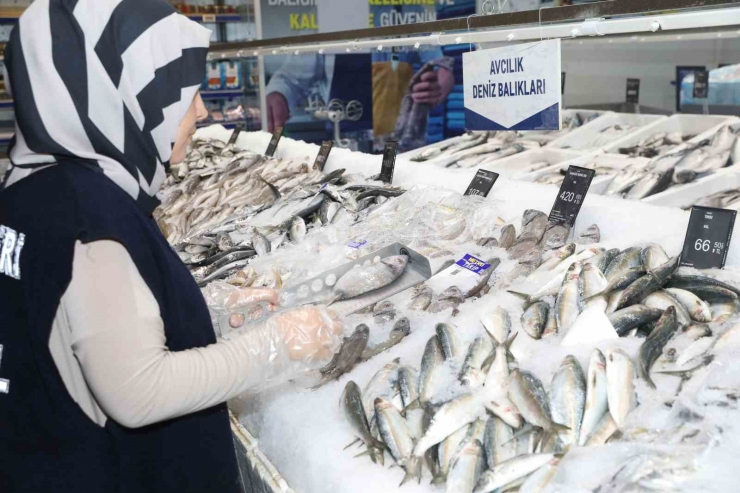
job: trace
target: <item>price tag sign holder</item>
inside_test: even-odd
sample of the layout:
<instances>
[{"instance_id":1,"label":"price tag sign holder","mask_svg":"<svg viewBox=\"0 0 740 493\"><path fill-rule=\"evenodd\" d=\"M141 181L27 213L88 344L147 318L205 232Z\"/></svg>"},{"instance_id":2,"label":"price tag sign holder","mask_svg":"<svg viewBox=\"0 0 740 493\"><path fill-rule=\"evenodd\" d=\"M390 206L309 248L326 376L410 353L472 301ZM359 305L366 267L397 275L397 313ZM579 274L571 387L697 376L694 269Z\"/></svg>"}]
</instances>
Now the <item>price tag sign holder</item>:
<instances>
[{"instance_id":1,"label":"price tag sign holder","mask_svg":"<svg viewBox=\"0 0 740 493\"><path fill-rule=\"evenodd\" d=\"M284 127L276 127L269 144L267 149L265 153L266 156L273 157L283 133Z\"/></svg>"},{"instance_id":2,"label":"price tag sign holder","mask_svg":"<svg viewBox=\"0 0 740 493\"><path fill-rule=\"evenodd\" d=\"M574 166L569 166L568 170L559 190L558 195L549 216L549 221L556 223L566 224L571 227L573 227L591 183L595 175L595 170Z\"/></svg>"},{"instance_id":3,"label":"price tag sign holder","mask_svg":"<svg viewBox=\"0 0 740 493\"><path fill-rule=\"evenodd\" d=\"M499 177L499 174L487 170L479 169L464 194L466 196L473 195L487 197L495 183Z\"/></svg>"},{"instance_id":4,"label":"price tag sign holder","mask_svg":"<svg viewBox=\"0 0 740 493\"><path fill-rule=\"evenodd\" d=\"M323 171L325 167L328 157L333 147L333 141L323 141L316 159L314 163L313 168L315 170Z\"/></svg>"},{"instance_id":5,"label":"price tag sign holder","mask_svg":"<svg viewBox=\"0 0 740 493\"><path fill-rule=\"evenodd\" d=\"M723 268L725 264L734 227L737 211L717 208L695 206L691 208L691 213L679 265L698 269Z\"/></svg>"},{"instance_id":6,"label":"price tag sign holder","mask_svg":"<svg viewBox=\"0 0 740 493\"><path fill-rule=\"evenodd\" d=\"M635 105L635 110L636 114L640 114L639 107L640 81L640 79L632 78L628 78L626 84L626 103Z\"/></svg>"},{"instance_id":7,"label":"price tag sign holder","mask_svg":"<svg viewBox=\"0 0 740 493\"><path fill-rule=\"evenodd\" d=\"M394 141L387 141L385 144L381 171L379 176L379 180L390 185L392 182L395 168L395 164L397 152L398 142Z\"/></svg>"},{"instance_id":8,"label":"price tag sign holder","mask_svg":"<svg viewBox=\"0 0 740 493\"><path fill-rule=\"evenodd\" d=\"M708 101L709 79L709 72L706 70L696 70L694 76L693 99L703 99L703 113L708 115Z\"/></svg>"}]
</instances>

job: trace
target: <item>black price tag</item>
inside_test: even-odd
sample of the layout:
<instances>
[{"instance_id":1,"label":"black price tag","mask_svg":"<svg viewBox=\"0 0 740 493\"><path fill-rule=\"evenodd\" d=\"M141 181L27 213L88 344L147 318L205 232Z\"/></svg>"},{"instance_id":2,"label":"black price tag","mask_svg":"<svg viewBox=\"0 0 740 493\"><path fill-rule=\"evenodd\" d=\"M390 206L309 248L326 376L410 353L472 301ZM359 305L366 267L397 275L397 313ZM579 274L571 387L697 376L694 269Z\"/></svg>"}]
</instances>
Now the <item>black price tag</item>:
<instances>
[{"instance_id":1,"label":"black price tag","mask_svg":"<svg viewBox=\"0 0 740 493\"><path fill-rule=\"evenodd\" d=\"M709 72L705 70L695 71L694 75L693 98L698 99L704 99L708 98L708 91L709 87L708 84Z\"/></svg>"},{"instance_id":2,"label":"black price tag","mask_svg":"<svg viewBox=\"0 0 740 493\"><path fill-rule=\"evenodd\" d=\"M640 79L627 78L626 87L626 103L639 104Z\"/></svg>"},{"instance_id":3,"label":"black price tag","mask_svg":"<svg viewBox=\"0 0 740 493\"><path fill-rule=\"evenodd\" d=\"M325 167L328 157L333 147L333 141L323 141L316 159L313 166L313 169L323 171Z\"/></svg>"},{"instance_id":4,"label":"black price tag","mask_svg":"<svg viewBox=\"0 0 740 493\"><path fill-rule=\"evenodd\" d=\"M232 145L235 144L237 139L239 135L244 129L244 125L242 124L237 124L235 127L233 132L228 142L228 144Z\"/></svg>"},{"instance_id":5,"label":"black price tag","mask_svg":"<svg viewBox=\"0 0 740 493\"><path fill-rule=\"evenodd\" d=\"M725 264L737 213L733 210L706 207L694 206L691 211L690 219L680 260L680 265L699 269L718 268L723 268Z\"/></svg>"},{"instance_id":6,"label":"black price tag","mask_svg":"<svg viewBox=\"0 0 740 493\"><path fill-rule=\"evenodd\" d=\"M566 79L566 74L565 72L561 72L561 95L564 95L564 91Z\"/></svg>"},{"instance_id":7,"label":"black price tag","mask_svg":"<svg viewBox=\"0 0 740 493\"><path fill-rule=\"evenodd\" d=\"M574 226L576 219L595 174L595 170L574 166L569 166L567 173L563 181L557 197L550 214L549 219L552 222L563 223L567 224L571 227Z\"/></svg>"},{"instance_id":8,"label":"black price tag","mask_svg":"<svg viewBox=\"0 0 740 493\"><path fill-rule=\"evenodd\" d=\"M394 173L397 150L398 143L395 141L389 141L385 143L381 172L379 176L380 181L390 184L392 183Z\"/></svg>"},{"instance_id":9,"label":"black price tag","mask_svg":"<svg viewBox=\"0 0 740 493\"><path fill-rule=\"evenodd\" d=\"M499 176L499 174L487 170L479 169L464 194L466 196L473 195L487 197L487 196L497 180Z\"/></svg>"},{"instance_id":10,"label":"black price tag","mask_svg":"<svg viewBox=\"0 0 740 493\"><path fill-rule=\"evenodd\" d=\"M283 127L276 127L269 144L267 149L264 155L271 157L273 157L283 133Z\"/></svg>"}]
</instances>

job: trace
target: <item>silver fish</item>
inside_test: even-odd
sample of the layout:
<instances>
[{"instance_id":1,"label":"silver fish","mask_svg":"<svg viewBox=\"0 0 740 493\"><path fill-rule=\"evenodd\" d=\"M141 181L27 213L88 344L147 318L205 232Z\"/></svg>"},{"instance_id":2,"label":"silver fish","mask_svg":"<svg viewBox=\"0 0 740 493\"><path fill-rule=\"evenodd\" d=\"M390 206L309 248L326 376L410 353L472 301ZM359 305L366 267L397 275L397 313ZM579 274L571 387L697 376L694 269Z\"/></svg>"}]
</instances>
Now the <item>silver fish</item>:
<instances>
[{"instance_id":1,"label":"silver fish","mask_svg":"<svg viewBox=\"0 0 740 493\"><path fill-rule=\"evenodd\" d=\"M588 299L594 296L601 294L605 291L608 281L604 275L595 265L586 263L584 264L580 273L579 279L582 284L582 295L584 299Z\"/></svg>"},{"instance_id":2,"label":"silver fish","mask_svg":"<svg viewBox=\"0 0 740 493\"><path fill-rule=\"evenodd\" d=\"M535 375L527 371L517 369L512 371L509 380L509 397L520 413L525 420L533 425L541 427L548 432L567 429L567 427L554 422L551 418L547 395L541 382Z\"/></svg>"},{"instance_id":3,"label":"silver fish","mask_svg":"<svg viewBox=\"0 0 740 493\"><path fill-rule=\"evenodd\" d=\"M544 493L548 487L552 482L552 480L558 470L560 459L557 456L548 463L537 470L529 476L526 479L519 489L519 493Z\"/></svg>"},{"instance_id":4,"label":"silver fish","mask_svg":"<svg viewBox=\"0 0 740 493\"><path fill-rule=\"evenodd\" d=\"M619 336L625 336L629 331L642 325L658 320L663 313L663 310L649 307L641 304L637 304L626 308L615 311L608 315L609 320Z\"/></svg>"},{"instance_id":5,"label":"silver fish","mask_svg":"<svg viewBox=\"0 0 740 493\"><path fill-rule=\"evenodd\" d=\"M478 337L471 344L469 348L460 373L459 379L463 385L475 388L482 386L485 381L485 375L482 370L483 365L486 360L491 354L493 350L493 345L489 337Z\"/></svg>"},{"instance_id":6,"label":"silver fish","mask_svg":"<svg viewBox=\"0 0 740 493\"><path fill-rule=\"evenodd\" d=\"M643 304L646 306L662 310L666 310L667 308L673 306L676 312L677 321L681 327L687 327L693 323L689 314L682 304L669 292L666 290L660 290L651 294L643 300Z\"/></svg>"},{"instance_id":7,"label":"silver fish","mask_svg":"<svg viewBox=\"0 0 740 493\"><path fill-rule=\"evenodd\" d=\"M414 402L418 402L419 396L419 378L415 369L407 366L403 366L398 369L398 385L404 408L411 406Z\"/></svg>"},{"instance_id":8,"label":"silver fish","mask_svg":"<svg viewBox=\"0 0 740 493\"><path fill-rule=\"evenodd\" d=\"M608 403L609 411L616 424L619 429L623 428L628 415L636 406L636 395L634 386L635 370L634 366L628 355L621 350L617 349L607 351L606 357L607 365L606 364L607 381Z\"/></svg>"},{"instance_id":9,"label":"silver fish","mask_svg":"<svg viewBox=\"0 0 740 493\"><path fill-rule=\"evenodd\" d=\"M460 355L461 351L459 339L457 335L457 327L452 324L441 323L436 325L435 330L439 339L445 360L454 360Z\"/></svg>"},{"instance_id":10,"label":"silver fish","mask_svg":"<svg viewBox=\"0 0 740 493\"><path fill-rule=\"evenodd\" d=\"M421 369L419 379L419 400L422 405L427 405L440 388L442 378L440 374L442 364L444 363L444 357L441 344L437 335L433 335L428 341L421 362Z\"/></svg>"},{"instance_id":11,"label":"silver fish","mask_svg":"<svg viewBox=\"0 0 740 493\"><path fill-rule=\"evenodd\" d=\"M495 309L482 315L480 319L486 330L495 341L499 344L504 344L508 339L511 328L511 319L509 313L504 308L496 307Z\"/></svg>"},{"instance_id":12,"label":"silver fish","mask_svg":"<svg viewBox=\"0 0 740 493\"><path fill-rule=\"evenodd\" d=\"M465 301L465 297L461 290L456 286L452 286L441 293L434 302L431 303L427 309L427 312L432 313L439 313L448 309L452 308L454 309Z\"/></svg>"},{"instance_id":13,"label":"silver fish","mask_svg":"<svg viewBox=\"0 0 740 493\"><path fill-rule=\"evenodd\" d=\"M465 394L446 403L440 407L434 415L427 431L418 442L414 449L414 455L419 458L430 448L434 445L440 442L459 429L473 422L477 417L481 409L479 400L472 394Z\"/></svg>"},{"instance_id":14,"label":"silver fish","mask_svg":"<svg viewBox=\"0 0 740 493\"><path fill-rule=\"evenodd\" d=\"M460 450L462 443L468 432L469 426L465 426L450 435L439 444L437 450L439 469L432 482L436 484L444 483L447 479L450 467Z\"/></svg>"},{"instance_id":15,"label":"silver fish","mask_svg":"<svg viewBox=\"0 0 740 493\"><path fill-rule=\"evenodd\" d=\"M423 311L427 309L431 303L433 298L433 292L430 288L426 286L422 286L414 295L411 302L408 307L409 310L416 311Z\"/></svg>"},{"instance_id":16,"label":"silver fish","mask_svg":"<svg viewBox=\"0 0 740 493\"><path fill-rule=\"evenodd\" d=\"M653 330L640 347L638 360L640 373L645 380L652 388L656 387L650 376L650 369L658 358L662 353L664 347L677 331L680 326L677 320L675 307L671 306L666 309Z\"/></svg>"},{"instance_id":17,"label":"silver fish","mask_svg":"<svg viewBox=\"0 0 740 493\"><path fill-rule=\"evenodd\" d=\"M398 465L405 469L406 473L401 485L414 478L420 478L421 470L421 461L417 458L413 456L414 444L413 438L403 418L393 404L382 398L376 398L374 402L380 434L390 453Z\"/></svg>"},{"instance_id":18,"label":"silver fish","mask_svg":"<svg viewBox=\"0 0 740 493\"><path fill-rule=\"evenodd\" d=\"M368 421L371 427L378 422L375 419L375 411L374 398L382 394L385 390L393 387L393 377L397 375L400 359L397 358L383 367L373 376L364 389L362 393L363 399L363 406L368 416Z\"/></svg>"},{"instance_id":19,"label":"silver fish","mask_svg":"<svg viewBox=\"0 0 740 493\"><path fill-rule=\"evenodd\" d=\"M677 288L667 288L666 291L676 299L685 308L692 320L702 323L707 323L712 321L712 314L710 306L700 298L691 292L689 291Z\"/></svg>"},{"instance_id":20,"label":"silver fish","mask_svg":"<svg viewBox=\"0 0 740 493\"><path fill-rule=\"evenodd\" d=\"M576 247L575 243L571 243L556 250L552 250L546 258L543 258L543 261L538 268L536 272L543 272L551 270L567 258L574 254Z\"/></svg>"},{"instance_id":21,"label":"silver fish","mask_svg":"<svg viewBox=\"0 0 740 493\"><path fill-rule=\"evenodd\" d=\"M611 281L613 277L620 274L628 269L642 266L641 254L642 250L637 247L631 247L626 249L614 257L614 258L609 264L605 272L607 280Z\"/></svg>"},{"instance_id":22,"label":"silver fish","mask_svg":"<svg viewBox=\"0 0 740 493\"><path fill-rule=\"evenodd\" d=\"M382 465L384 445L373 437L370 432L370 428L362 402L362 396L358 385L353 381L349 381L345 387L342 396L343 410L346 418L359 438L362 439L370 452L370 455L374 462L380 461Z\"/></svg>"},{"instance_id":23,"label":"silver fish","mask_svg":"<svg viewBox=\"0 0 740 493\"><path fill-rule=\"evenodd\" d=\"M302 217L297 216L292 220L289 232L290 239L295 243L301 243L305 237L306 233L306 224Z\"/></svg>"},{"instance_id":24,"label":"silver fish","mask_svg":"<svg viewBox=\"0 0 740 493\"><path fill-rule=\"evenodd\" d=\"M579 264L573 264L569 269L558 293L555 305L555 314L559 331L567 331L572 325L582 310L583 296L583 287L579 279L581 268Z\"/></svg>"},{"instance_id":25,"label":"silver fish","mask_svg":"<svg viewBox=\"0 0 740 493\"><path fill-rule=\"evenodd\" d=\"M581 233L578 235L577 243L582 244L588 244L599 243L601 239L600 229L597 224L593 224Z\"/></svg>"},{"instance_id":26,"label":"silver fish","mask_svg":"<svg viewBox=\"0 0 740 493\"><path fill-rule=\"evenodd\" d=\"M548 315L550 308L546 302L538 301L526 308L521 317L521 323L524 330L528 335L534 339L540 339L547 323L548 319Z\"/></svg>"},{"instance_id":27,"label":"silver fish","mask_svg":"<svg viewBox=\"0 0 740 493\"><path fill-rule=\"evenodd\" d=\"M474 493L489 493L504 487L517 480L526 477L549 463L556 455L549 453L541 453L515 457L499 464L482 474L474 490Z\"/></svg>"},{"instance_id":28,"label":"silver fish","mask_svg":"<svg viewBox=\"0 0 740 493\"><path fill-rule=\"evenodd\" d=\"M368 266L364 266L352 269L338 279L332 290L332 302L335 301L353 298L386 286L397 280L403 273L406 267L408 260L407 255L398 255L384 258L378 263Z\"/></svg>"},{"instance_id":29,"label":"silver fish","mask_svg":"<svg viewBox=\"0 0 740 493\"><path fill-rule=\"evenodd\" d=\"M451 467L447 480L446 491L449 493L472 493L475 486L485 466L485 460L483 448L481 443L477 438L467 443L459 453Z\"/></svg>"},{"instance_id":30,"label":"silver fish","mask_svg":"<svg viewBox=\"0 0 740 493\"><path fill-rule=\"evenodd\" d=\"M483 442L487 460L487 465L491 469L498 464L516 456L516 442L512 428L499 418L495 416L491 416L486 423Z\"/></svg>"},{"instance_id":31,"label":"silver fish","mask_svg":"<svg viewBox=\"0 0 740 493\"><path fill-rule=\"evenodd\" d=\"M587 377L586 399L578 444L583 446L597 427L604 414L608 414L607 379L606 372L606 360L600 349L594 349L590 358Z\"/></svg>"},{"instance_id":32,"label":"silver fish","mask_svg":"<svg viewBox=\"0 0 740 493\"><path fill-rule=\"evenodd\" d=\"M670 259L661 246L650 242L640 253L641 262L645 270L649 272L664 264L670 260Z\"/></svg>"},{"instance_id":33,"label":"silver fish","mask_svg":"<svg viewBox=\"0 0 740 493\"><path fill-rule=\"evenodd\" d=\"M586 446L603 445L619 430L619 428L609 412L606 412L602 417L592 432L588 437L584 445Z\"/></svg>"},{"instance_id":34,"label":"silver fish","mask_svg":"<svg viewBox=\"0 0 740 493\"><path fill-rule=\"evenodd\" d=\"M570 428L566 431L562 431L558 434L565 445L577 444L579 440L580 429L586 400L586 383L582 368L574 356L569 355L563 361L553 377L550 398L550 407L553 421Z\"/></svg>"}]
</instances>

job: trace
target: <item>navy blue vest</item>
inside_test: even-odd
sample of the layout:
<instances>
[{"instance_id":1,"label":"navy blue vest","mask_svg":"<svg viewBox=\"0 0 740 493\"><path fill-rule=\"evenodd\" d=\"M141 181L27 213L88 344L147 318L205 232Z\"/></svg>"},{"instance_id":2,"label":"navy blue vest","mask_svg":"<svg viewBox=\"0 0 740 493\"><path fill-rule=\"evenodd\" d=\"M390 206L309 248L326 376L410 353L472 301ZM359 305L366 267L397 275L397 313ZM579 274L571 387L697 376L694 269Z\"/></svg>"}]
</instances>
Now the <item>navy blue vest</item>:
<instances>
[{"instance_id":1,"label":"navy blue vest","mask_svg":"<svg viewBox=\"0 0 740 493\"><path fill-rule=\"evenodd\" d=\"M52 324L61 298L71 280L75 240L85 243L103 239L119 241L128 251L159 304L169 350L178 351L213 344L215 338L206 304L189 272L165 240L152 219L143 214L132 198L99 171L77 161L43 169L0 193L0 313L0 492L108 493L234 493L240 490L234 446L225 404L176 419L137 429L128 429L109 419L104 429L90 420L70 397L52 359L48 346Z\"/></svg>"}]
</instances>

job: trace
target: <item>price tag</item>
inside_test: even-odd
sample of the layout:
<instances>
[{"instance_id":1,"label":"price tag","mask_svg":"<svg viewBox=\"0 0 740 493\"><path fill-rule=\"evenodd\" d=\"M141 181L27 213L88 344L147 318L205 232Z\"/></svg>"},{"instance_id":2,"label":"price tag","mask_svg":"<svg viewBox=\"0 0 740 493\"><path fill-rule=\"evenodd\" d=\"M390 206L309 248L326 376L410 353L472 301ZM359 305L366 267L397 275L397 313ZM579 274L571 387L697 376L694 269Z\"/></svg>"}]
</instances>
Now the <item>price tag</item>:
<instances>
[{"instance_id":1,"label":"price tag","mask_svg":"<svg viewBox=\"0 0 740 493\"><path fill-rule=\"evenodd\" d=\"M627 78L626 87L626 102L633 104L639 104L640 79Z\"/></svg>"},{"instance_id":2,"label":"price tag","mask_svg":"<svg viewBox=\"0 0 740 493\"><path fill-rule=\"evenodd\" d=\"M202 21L205 23L212 23L216 22L216 16L213 14L204 14L202 17Z\"/></svg>"},{"instance_id":3,"label":"price tag","mask_svg":"<svg viewBox=\"0 0 740 493\"><path fill-rule=\"evenodd\" d=\"M244 124L237 124L235 127L233 132L228 142L228 144L232 145L235 144L238 137L241 132L244 128Z\"/></svg>"},{"instance_id":4,"label":"price tag","mask_svg":"<svg viewBox=\"0 0 740 493\"><path fill-rule=\"evenodd\" d=\"M708 98L708 91L709 87L708 84L709 72L705 70L700 70L693 73L694 74L693 98L698 99L704 99Z\"/></svg>"},{"instance_id":5,"label":"price tag","mask_svg":"<svg viewBox=\"0 0 740 493\"><path fill-rule=\"evenodd\" d=\"M323 171L325 167L326 162L331 151L333 147L333 141L323 141L316 159L314 163L313 168L315 170Z\"/></svg>"},{"instance_id":6,"label":"price tag","mask_svg":"<svg viewBox=\"0 0 740 493\"><path fill-rule=\"evenodd\" d=\"M389 141L385 143L381 172L379 176L379 180L385 183L391 184L393 179L398 143L395 141Z\"/></svg>"},{"instance_id":7,"label":"price tag","mask_svg":"<svg viewBox=\"0 0 740 493\"><path fill-rule=\"evenodd\" d=\"M565 72L561 72L561 95L564 95L564 91L566 79L566 74Z\"/></svg>"},{"instance_id":8,"label":"price tag","mask_svg":"<svg viewBox=\"0 0 740 493\"><path fill-rule=\"evenodd\" d=\"M267 149L265 153L266 156L273 157L283 133L283 127L276 127L269 144Z\"/></svg>"},{"instance_id":9,"label":"price tag","mask_svg":"<svg viewBox=\"0 0 740 493\"><path fill-rule=\"evenodd\" d=\"M595 174L595 170L574 166L569 166L567 173L563 181L557 197L550 214L549 219L552 222L568 224L571 228L574 226L576 219L591 183Z\"/></svg>"},{"instance_id":10,"label":"price tag","mask_svg":"<svg viewBox=\"0 0 740 493\"><path fill-rule=\"evenodd\" d=\"M367 240L360 240L358 241L354 241L348 244L348 248L358 249L367 244Z\"/></svg>"},{"instance_id":11,"label":"price tag","mask_svg":"<svg viewBox=\"0 0 740 493\"><path fill-rule=\"evenodd\" d=\"M737 213L733 210L695 206L691 210L690 219L680 260L680 265L699 269L720 268L724 267Z\"/></svg>"},{"instance_id":12,"label":"price tag","mask_svg":"<svg viewBox=\"0 0 740 493\"><path fill-rule=\"evenodd\" d=\"M474 195L486 197L499 177L499 174L487 170L479 169L464 194L466 196Z\"/></svg>"},{"instance_id":13,"label":"price tag","mask_svg":"<svg viewBox=\"0 0 740 493\"><path fill-rule=\"evenodd\" d=\"M457 261L456 264L461 267L479 275L483 275L484 271L491 267L491 264L488 263L469 254L465 254L463 258Z\"/></svg>"}]
</instances>

